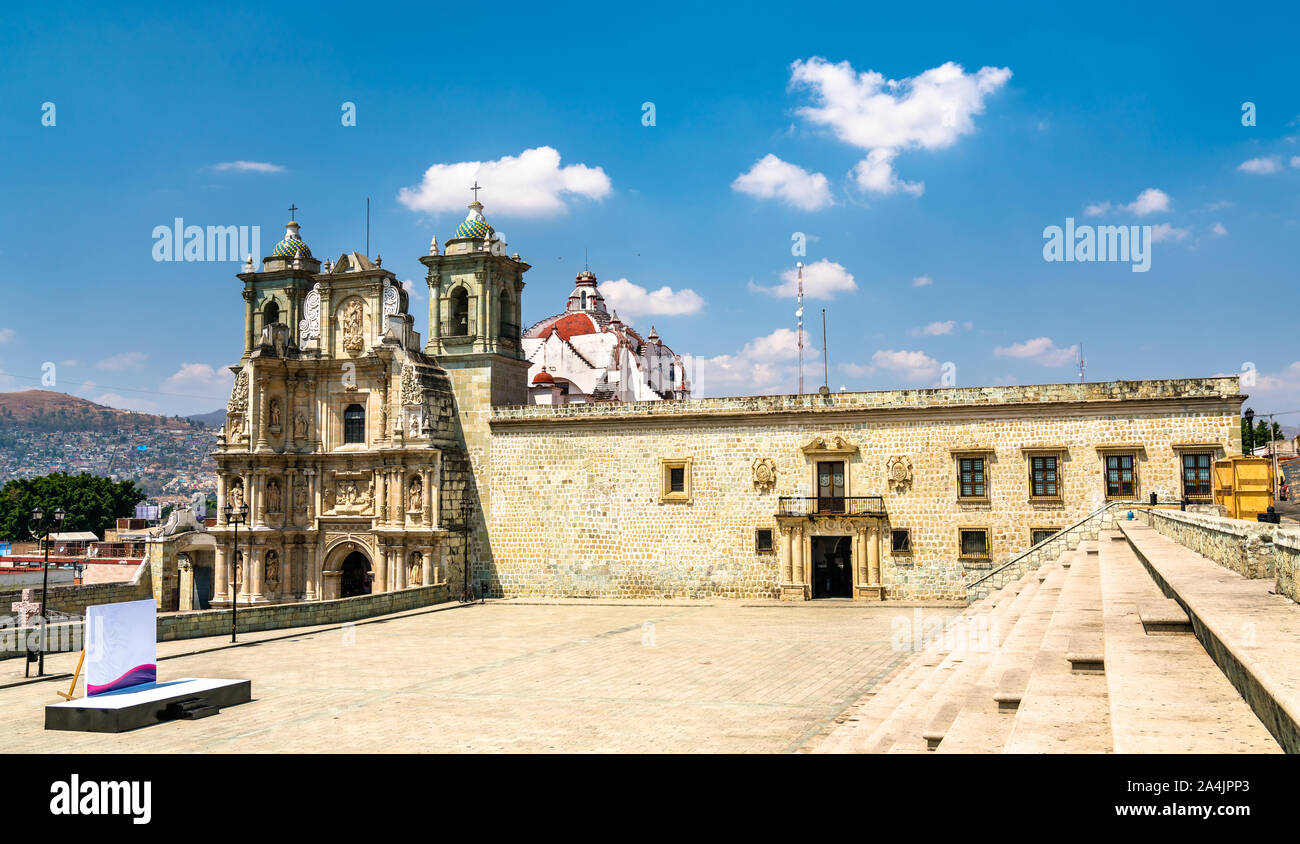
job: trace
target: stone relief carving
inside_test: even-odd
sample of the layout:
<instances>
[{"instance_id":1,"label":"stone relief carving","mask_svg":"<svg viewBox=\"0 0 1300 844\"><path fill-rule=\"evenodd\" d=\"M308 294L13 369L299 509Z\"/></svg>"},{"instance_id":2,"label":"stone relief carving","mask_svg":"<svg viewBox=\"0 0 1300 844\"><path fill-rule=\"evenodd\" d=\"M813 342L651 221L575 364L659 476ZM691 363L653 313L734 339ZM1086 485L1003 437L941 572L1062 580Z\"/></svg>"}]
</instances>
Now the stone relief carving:
<instances>
[{"instance_id":1,"label":"stone relief carving","mask_svg":"<svg viewBox=\"0 0 1300 844\"><path fill-rule=\"evenodd\" d=\"M228 500L233 509L237 511L244 503L245 498L242 480L236 479L233 484L228 494Z\"/></svg>"},{"instance_id":2,"label":"stone relief carving","mask_svg":"<svg viewBox=\"0 0 1300 844\"><path fill-rule=\"evenodd\" d=\"M400 302L400 296L397 288L391 284L389 280L385 279L383 283L381 331L387 331L389 316L399 312Z\"/></svg>"},{"instance_id":3,"label":"stone relief carving","mask_svg":"<svg viewBox=\"0 0 1300 844\"><path fill-rule=\"evenodd\" d=\"M421 404L423 400L423 389L415 366L410 362L406 362L402 371L400 399L402 404L407 406Z\"/></svg>"},{"instance_id":4,"label":"stone relief carving","mask_svg":"<svg viewBox=\"0 0 1300 844\"><path fill-rule=\"evenodd\" d=\"M301 483L295 486L294 493L294 505L296 510L305 510L307 502L307 493L306 486Z\"/></svg>"},{"instance_id":5,"label":"stone relief carving","mask_svg":"<svg viewBox=\"0 0 1300 844\"><path fill-rule=\"evenodd\" d=\"M408 511L417 512L422 509L423 495L423 481L419 476L411 479L409 484L408 505Z\"/></svg>"},{"instance_id":6,"label":"stone relief carving","mask_svg":"<svg viewBox=\"0 0 1300 844\"><path fill-rule=\"evenodd\" d=\"M272 397L270 401L269 406L269 424L274 428L279 428L282 420L282 413L279 398Z\"/></svg>"},{"instance_id":7,"label":"stone relief carving","mask_svg":"<svg viewBox=\"0 0 1300 844\"><path fill-rule=\"evenodd\" d=\"M241 370L236 379L227 408L229 413L241 413L246 412L248 405L248 375L246 370Z\"/></svg>"},{"instance_id":8,"label":"stone relief carving","mask_svg":"<svg viewBox=\"0 0 1300 844\"><path fill-rule=\"evenodd\" d=\"M753 483L756 489L763 490L770 490L774 488L776 480L776 464L771 458L757 458L753 465Z\"/></svg>"},{"instance_id":9,"label":"stone relief carving","mask_svg":"<svg viewBox=\"0 0 1300 844\"><path fill-rule=\"evenodd\" d=\"M341 320L343 332L343 347L345 351L356 353L361 352L364 347L363 324L363 306L359 300L354 300L345 306L341 315Z\"/></svg>"},{"instance_id":10,"label":"stone relief carving","mask_svg":"<svg viewBox=\"0 0 1300 844\"><path fill-rule=\"evenodd\" d=\"M267 511L271 513L281 513L282 495L279 481L273 477L267 482L266 492L267 504Z\"/></svg>"},{"instance_id":11,"label":"stone relief carving","mask_svg":"<svg viewBox=\"0 0 1300 844\"><path fill-rule=\"evenodd\" d=\"M320 307L321 303L320 286L318 282L307 295L304 303L305 317L300 322L300 336L304 341L319 338L321 330Z\"/></svg>"},{"instance_id":12,"label":"stone relief carving","mask_svg":"<svg viewBox=\"0 0 1300 844\"><path fill-rule=\"evenodd\" d=\"M842 454L856 453L859 447L840 435L834 435L827 437L817 436L800 449L806 454L819 453Z\"/></svg>"},{"instance_id":13,"label":"stone relief carving","mask_svg":"<svg viewBox=\"0 0 1300 844\"><path fill-rule=\"evenodd\" d=\"M913 475L912 464L909 458L905 456L892 456L887 463L887 480L891 488L896 492L904 491L911 486Z\"/></svg>"},{"instance_id":14,"label":"stone relief carving","mask_svg":"<svg viewBox=\"0 0 1300 844\"><path fill-rule=\"evenodd\" d=\"M307 435L307 418L305 412L297 411L294 417L294 435L295 439L305 439Z\"/></svg>"}]
</instances>

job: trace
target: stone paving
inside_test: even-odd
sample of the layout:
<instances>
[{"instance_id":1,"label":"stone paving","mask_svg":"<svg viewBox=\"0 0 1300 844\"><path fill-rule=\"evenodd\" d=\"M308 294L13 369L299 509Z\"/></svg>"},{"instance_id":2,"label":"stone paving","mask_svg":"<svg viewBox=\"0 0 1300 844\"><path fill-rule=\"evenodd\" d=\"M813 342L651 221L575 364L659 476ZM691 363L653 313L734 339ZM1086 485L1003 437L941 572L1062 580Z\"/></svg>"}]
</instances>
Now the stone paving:
<instances>
[{"instance_id":1,"label":"stone paving","mask_svg":"<svg viewBox=\"0 0 1300 844\"><path fill-rule=\"evenodd\" d=\"M166 723L119 735L44 731L43 708L69 680L5 686L22 678L21 660L0 661L0 752L795 752L816 738L906 655L891 647L891 623L915 621L916 609L835 601L801 604L751 603L498 601L473 606L446 605L343 626L240 635L247 644L232 648L220 638L160 643L159 677L251 678L254 700L199 721ZM72 672L76 654L47 657L47 672ZM953 616L956 608L926 607L925 616Z\"/></svg>"}]
</instances>

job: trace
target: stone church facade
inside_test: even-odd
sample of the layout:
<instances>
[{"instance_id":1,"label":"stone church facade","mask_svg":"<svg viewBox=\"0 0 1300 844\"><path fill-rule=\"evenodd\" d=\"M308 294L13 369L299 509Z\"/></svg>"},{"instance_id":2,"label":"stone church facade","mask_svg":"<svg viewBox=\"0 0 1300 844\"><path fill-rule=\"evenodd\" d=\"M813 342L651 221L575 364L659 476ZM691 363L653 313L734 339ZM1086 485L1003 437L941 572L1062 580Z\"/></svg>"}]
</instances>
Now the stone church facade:
<instances>
[{"instance_id":1,"label":"stone church facade","mask_svg":"<svg viewBox=\"0 0 1300 844\"><path fill-rule=\"evenodd\" d=\"M292 223L259 273L250 260L240 275L245 303L244 348L215 458L219 477L213 606L299 602L447 583L453 594L470 581L495 596L961 599L972 578L1111 501L1206 499L1200 466L1241 450L1238 416L1243 398L1236 378L1220 378L581 404L531 405L521 325L525 262L509 254L476 201L443 250L434 239L423 258L429 295L428 340L415 331L407 293L381 260L350 252L321 265ZM226 524L225 504L251 508L245 525Z\"/></svg>"}]
</instances>

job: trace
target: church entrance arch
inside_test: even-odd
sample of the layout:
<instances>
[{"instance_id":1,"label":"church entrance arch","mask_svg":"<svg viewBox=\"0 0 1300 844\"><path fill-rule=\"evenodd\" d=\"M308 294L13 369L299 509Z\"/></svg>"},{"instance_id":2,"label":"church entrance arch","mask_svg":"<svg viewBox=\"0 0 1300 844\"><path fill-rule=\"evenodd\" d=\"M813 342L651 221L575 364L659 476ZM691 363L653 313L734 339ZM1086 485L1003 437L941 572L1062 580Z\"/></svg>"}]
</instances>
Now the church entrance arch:
<instances>
[{"instance_id":1,"label":"church entrance arch","mask_svg":"<svg viewBox=\"0 0 1300 844\"><path fill-rule=\"evenodd\" d=\"M359 551L355 551L344 558L340 566L340 593L339 597L343 598L371 594L373 575L369 559Z\"/></svg>"}]
</instances>

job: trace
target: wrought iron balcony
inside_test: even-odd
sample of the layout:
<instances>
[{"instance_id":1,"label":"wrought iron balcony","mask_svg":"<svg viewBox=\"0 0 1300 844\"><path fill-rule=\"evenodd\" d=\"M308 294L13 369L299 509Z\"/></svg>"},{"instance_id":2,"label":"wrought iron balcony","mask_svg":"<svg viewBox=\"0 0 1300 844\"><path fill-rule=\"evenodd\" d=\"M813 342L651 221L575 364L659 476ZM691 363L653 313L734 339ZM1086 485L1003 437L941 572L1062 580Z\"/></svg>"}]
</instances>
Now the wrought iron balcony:
<instances>
[{"instance_id":1,"label":"wrought iron balcony","mask_svg":"<svg viewBox=\"0 0 1300 844\"><path fill-rule=\"evenodd\" d=\"M799 496L781 496L778 501L778 515L793 516L885 515L885 510L882 496L803 497Z\"/></svg>"}]
</instances>

